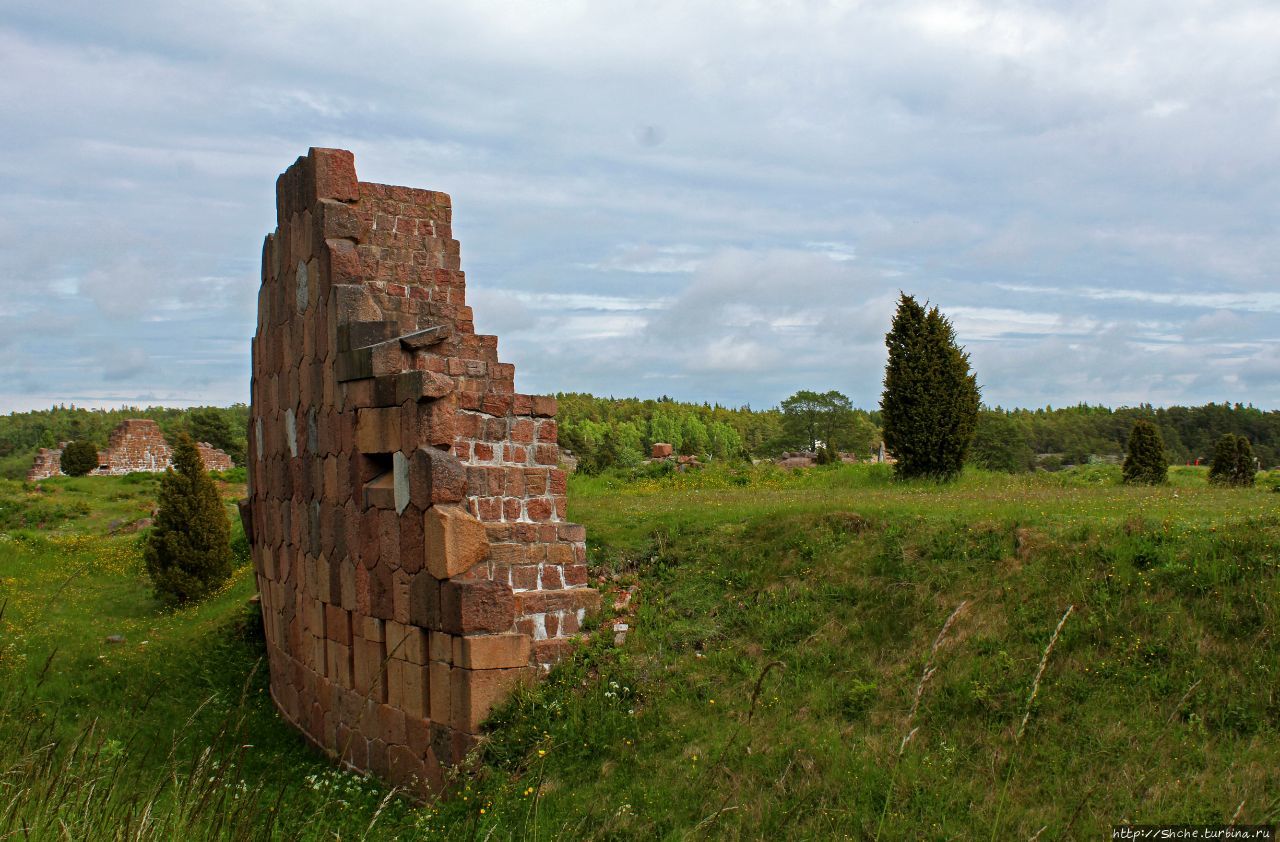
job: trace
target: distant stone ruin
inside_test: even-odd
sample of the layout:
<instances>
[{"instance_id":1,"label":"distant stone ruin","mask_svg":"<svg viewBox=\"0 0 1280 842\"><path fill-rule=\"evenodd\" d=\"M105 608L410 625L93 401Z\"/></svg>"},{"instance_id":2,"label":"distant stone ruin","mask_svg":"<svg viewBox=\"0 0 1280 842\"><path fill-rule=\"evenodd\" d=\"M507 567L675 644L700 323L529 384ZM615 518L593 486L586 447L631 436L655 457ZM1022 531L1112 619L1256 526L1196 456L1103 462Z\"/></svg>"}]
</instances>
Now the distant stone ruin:
<instances>
[{"instance_id":1,"label":"distant stone ruin","mask_svg":"<svg viewBox=\"0 0 1280 842\"><path fill-rule=\"evenodd\" d=\"M96 475L122 475L135 472L164 472L171 464L172 451L157 423L150 419L127 419L119 424L110 435L107 449L98 452L98 467L90 473ZM67 442L62 442L57 449L43 448L39 450L27 475L28 481L37 481L61 474L61 453ZM207 443L202 442L197 445L206 470L229 470L233 465L229 455Z\"/></svg>"},{"instance_id":2,"label":"distant stone ruin","mask_svg":"<svg viewBox=\"0 0 1280 842\"><path fill-rule=\"evenodd\" d=\"M284 716L332 757L423 793L439 791L444 767L460 760L476 742L481 722L497 700L563 655L600 594L587 586L584 528L566 521L565 474L558 466L556 401L514 393L514 367L498 360L496 337L475 334L451 222L450 198L444 193L358 182L351 152L313 148L277 180L277 228L264 244L253 366L248 497L241 508L257 572L275 704Z\"/></svg>"}]
</instances>

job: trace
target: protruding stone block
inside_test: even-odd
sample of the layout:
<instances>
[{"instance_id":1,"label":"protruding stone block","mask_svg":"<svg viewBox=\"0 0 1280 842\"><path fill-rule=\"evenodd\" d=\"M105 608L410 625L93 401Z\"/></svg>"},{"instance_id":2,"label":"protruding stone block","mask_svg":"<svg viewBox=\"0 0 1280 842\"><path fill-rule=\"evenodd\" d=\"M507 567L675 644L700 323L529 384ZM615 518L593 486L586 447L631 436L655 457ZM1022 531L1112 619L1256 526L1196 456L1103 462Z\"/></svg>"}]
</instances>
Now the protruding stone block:
<instances>
[{"instance_id":1,"label":"protruding stone block","mask_svg":"<svg viewBox=\"0 0 1280 842\"><path fill-rule=\"evenodd\" d=\"M376 477L364 484L364 504L366 508L385 509L392 509L396 506L394 483L392 472L387 472Z\"/></svg>"},{"instance_id":2,"label":"protruding stone block","mask_svg":"<svg viewBox=\"0 0 1280 842\"><path fill-rule=\"evenodd\" d=\"M359 187L355 170L353 154L348 150L324 148L313 148L308 151L312 166L313 187L314 195L319 199L333 199L345 202L355 202L359 197Z\"/></svg>"},{"instance_id":3,"label":"protruding stone block","mask_svg":"<svg viewBox=\"0 0 1280 842\"><path fill-rule=\"evenodd\" d=\"M459 635L511 632L515 617L515 601L510 585L489 580L451 580L441 584L441 629L447 633Z\"/></svg>"},{"instance_id":4,"label":"protruding stone block","mask_svg":"<svg viewBox=\"0 0 1280 842\"><path fill-rule=\"evenodd\" d=\"M466 571L485 557L488 551L488 539L483 524L466 510L454 505L436 505L426 511L424 521L425 567L436 579L448 579Z\"/></svg>"},{"instance_id":5,"label":"protruding stone block","mask_svg":"<svg viewBox=\"0 0 1280 842\"><path fill-rule=\"evenodd\" d=\"M482 670L514 668L528 665L531 651L531 640L527 635L515 633L463 636L453 638L453 664L463 668L473 670Z\"/></svg>"},{"instance_id":6,"label":"protruding stone block","mask_svg":"<svg viewBox=\"0 0 1280 842\"><path fill-rule=\"evenodd\" d=\"M435 504L461 502L466 491L466 471L457 457L451 453L432 447L419 447L413 455L408 474L410 500L418 507L425 510Z\"/></svg>"},{"instance_id":7,"label":"protruding stone block","mask_svg":"<svg viewBox=\"0 0 1280 842\"><path fill-rule=\"evenodd\" d=\"M454 387L453 380L445 375L423 370L416 370L401 373L397 378L396 404L408 401L417 401L440 398L452 392Z\"/></svg>"}]
</instances>

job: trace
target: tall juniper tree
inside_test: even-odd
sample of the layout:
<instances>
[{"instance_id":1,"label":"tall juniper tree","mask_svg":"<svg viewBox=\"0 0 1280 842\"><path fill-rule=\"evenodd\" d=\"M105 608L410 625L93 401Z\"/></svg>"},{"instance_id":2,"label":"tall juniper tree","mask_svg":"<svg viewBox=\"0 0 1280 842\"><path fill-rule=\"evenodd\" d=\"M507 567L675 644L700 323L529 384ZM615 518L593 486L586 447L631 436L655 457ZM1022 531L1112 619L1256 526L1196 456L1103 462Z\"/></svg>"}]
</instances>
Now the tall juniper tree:
<instances>
[{"instance_id":1,"label":"tall juniper tree","mask_svg":"<svg viewBox=\"0 0 1280 842\"><path fill-rule=\"evenodd\" d=\"M970 367L968 355L958 346L951 322L935 307L928 309L903 292L886 341L888 356L881 407L885 447L897 458L896 473L902 478L923 477L950 480L959 474L975 431L980 404L980 391Z\"/></svg>"},{"instance_id":2,"label":"tall juniper tree","mask_svg":"<svg viewBox=\"0 0 1280 842\"><path fill-rule=\"evenodd\" d=\"M1164 450L1163 440L1158 427L1150 421L1140 419L1133 424L1128 441L1128 451L1123 463L1122 469L1123 483L1130 484L1160 485L1167 481L1168 462Z\"/></svg>"},{"instance_id":3,"label":"tall juniper tree","mask_svg":"<svg viewBox=\"0 0 1280 842\"><path fill-rule=\"evenodd\" d=\"M173 451L173 467L168 470L161 481L156 521L144 549L145 565L158 597L167 603L184 603L201 599L221 586L232 574L232 559L228 518L213 480L208 476L194 442L186 433L178 435Z\"/></svg>"},{"instance_id":4,"label":"tall juniper tree","mask_svg":"<svg viewBox=\"0 0 1280 842\"><path fill-rule=\"evenodd\" d=\"M1234 485L1245 487L1254 485L1256 479L1257 467L1251 444L1248 438L1242 435L1237 437L1234 477Z\"/></svg>"},{"instance_id":5,"label":"tall juniper tree","mask_svg":"<svg viewBox=\"0 0 1280 842\"><path fill-rule=\"evenodd\" d=\"M1251 443L1247 437L1226 433L1216 443L1208 480L1215 485L1250 486L1254 484L1256 476L1256 468Z\"/></svg>"}]
</instances>

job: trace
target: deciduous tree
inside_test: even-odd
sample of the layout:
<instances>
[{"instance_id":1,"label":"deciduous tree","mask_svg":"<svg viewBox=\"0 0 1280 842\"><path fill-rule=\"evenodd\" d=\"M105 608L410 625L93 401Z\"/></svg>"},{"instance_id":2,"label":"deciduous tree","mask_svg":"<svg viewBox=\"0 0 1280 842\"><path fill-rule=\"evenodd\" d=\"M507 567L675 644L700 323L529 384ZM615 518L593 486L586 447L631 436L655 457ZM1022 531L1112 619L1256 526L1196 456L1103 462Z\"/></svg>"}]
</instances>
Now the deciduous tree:
<instances>
[{"instance_id":1,"label":"deciduous tree","mask_svg":"<svg viewBox=\"0 0 1280 842\"><path fill-rule=\"evenodd\" d=\"M849 398L838 391L833 390L822 393L806 390L801 390L782 402L783 423L789 439L794 444L816 452L821 445L834 452L842 446L847 446L851 438L854 413Z\"/></svg>"}]
</instances>

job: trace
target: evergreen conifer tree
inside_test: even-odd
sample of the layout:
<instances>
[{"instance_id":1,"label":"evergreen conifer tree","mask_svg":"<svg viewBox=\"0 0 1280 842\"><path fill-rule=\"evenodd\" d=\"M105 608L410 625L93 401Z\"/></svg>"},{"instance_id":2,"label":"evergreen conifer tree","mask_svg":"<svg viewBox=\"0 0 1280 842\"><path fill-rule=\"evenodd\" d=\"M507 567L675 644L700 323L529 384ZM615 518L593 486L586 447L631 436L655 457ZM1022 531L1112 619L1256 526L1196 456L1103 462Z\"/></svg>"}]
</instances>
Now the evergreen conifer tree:
<instances>
[{"instance_id":1,"label":"evergreen conifer tree","mask_svg":"<svg viewBox=\"0 0 1280 842\"><path fill-rule=\"evenodd\" d=\"M1233 485L1236 468L1236 453L1237 449L1236 436L1232 433L1226 433L1216 442L1209 474L1209 483L1216 485Z\"/></svg>"},{"instance_id":2,"label":"evergreen conifer tree","mask_svg":"<svg viewBox=\"0 0 1280 842\"><path fill-rule=\"evenodd\" d=\"M98 450L91 442L84 440L77 440L68 443L64 449L60 458L60 466L63 473L69 476L83 476L98 468Z\"/></svg>"},{"instance_id":3,"label":"evergreen conifer tree","mask_svg":"<svg viewBox=\"0 0 1280 842\"><path fill-rule=\"evenodd\" d=\"M884 444L897 460L895 470L899 477L930 477L946 480L959 475L975 430L981 398L975 377L970 371L968 355L957 345L953 327L936 307L927 310L912 297L903 293L886 341L889 350L881 404Z\"/></svg>"},{"instance_id":4,"label":"evergreen conifer tree","mask_svg":"<svg viewBox=\"0 0 1280 842\"><path fill-rule=\"evenodd\" d=\"M1251 443L1247 437L1226 433L1216 443L1208 480L1213 484L1247 487L1254 484L1256 476L1256 467Z\"/></svg>"},{"instance_id":5,"label":"evergreen conifer tree","mask_svg":"<svg viewBox=\"0 0 1280 842\"><path fill-rule=\"evenodd\" d=\"M1256 477L1256 466L1251 443L1246 436L1236 436L1236 446L1234 463L1232 475L1234 485L1242 487L1248 487L1254 484Z\"/></svg>"},{"instance_id":6,"label":"evergreen conifer tree","mask_svg":"<svg viewBox=\"0 0 1280 842\"><path fill-rule=\"evenodd\" d=\"M1146 420L1137 420L1131 430L1128 442L1128 451L1122 467L1123 483L1156 485L1166 483L1168 467L1160 431L1154 424Z\"/></svg>"},{"instance_id":7,"label":"evergreen conifer tree","mask_svg":"<svg viewBox=\"0 0 1280 842\"><path fill-rule=\"evenodd\" d=\"M158 513L144 550L145 565L158 597L168 603L184 603L201 599L221 586L232 574L232 559L228 519L214 483L205 470L197 448L188 435L180 433L173 451L173 466L167 471L160 484Z\"/></svg>"}]
</instances>

